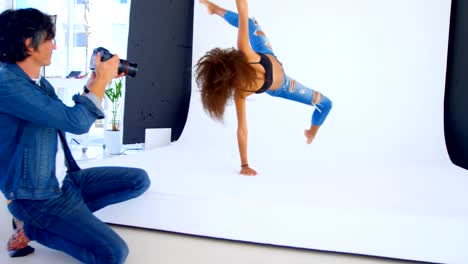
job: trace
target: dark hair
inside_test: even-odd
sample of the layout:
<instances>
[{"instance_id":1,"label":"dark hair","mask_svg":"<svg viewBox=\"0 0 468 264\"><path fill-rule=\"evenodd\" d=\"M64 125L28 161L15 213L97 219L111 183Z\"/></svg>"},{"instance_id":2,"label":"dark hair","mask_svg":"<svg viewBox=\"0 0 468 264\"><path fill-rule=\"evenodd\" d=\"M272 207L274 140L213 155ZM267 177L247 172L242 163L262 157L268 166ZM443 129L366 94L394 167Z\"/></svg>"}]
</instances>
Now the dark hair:
<instances>
[{"instance_id":1,"label":"dark hair","mask_svg":"<svg viewBox=\"0 0 468 264\"><path fill-rule=\"evenodd\" d=\"M244 54L240 51L233 48L226 49L214 48L206 53L203 57L200 58L196 65L196 82L201 91L201 98L204 109L214 119L222 122L227 101L234 95L240 91L249 89L256 80L256 71L248 62Z\"/></svg>"},{"instance_id":2,"label":"dark hair","mask_svg":"<svg viewBox=\"0 0 468 264\"><path fill-rule=\"evenodd\" d=\"M55 24L51 17L36 9L30 8L16 10L10 9L5 11L0 14L0 62L6 62L13 63L25 60L29 56L25 42L26 39L31 38L30 47L36 50L43 41L55 38Z\"/></svg>"}]
</instances>

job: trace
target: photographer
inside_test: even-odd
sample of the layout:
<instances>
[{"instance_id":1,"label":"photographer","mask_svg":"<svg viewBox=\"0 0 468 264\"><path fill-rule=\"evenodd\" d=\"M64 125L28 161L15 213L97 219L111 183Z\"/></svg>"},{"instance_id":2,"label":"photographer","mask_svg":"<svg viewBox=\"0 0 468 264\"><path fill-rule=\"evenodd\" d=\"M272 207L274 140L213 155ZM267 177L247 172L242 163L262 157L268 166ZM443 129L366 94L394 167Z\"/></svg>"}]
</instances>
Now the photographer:
<instances>
[{"instance_id":1,"label":"photographer","mask_svg":"<svg viewBox=\"0 0 468 264\"><path fill-rule=\"evenodd\" d=\"M8 248L11 256L25 248L30 240L34 240L46 246L66 253L85 263L123 263L128 255L128 248L125 242L107 225L94 216L94 212L108 205L128 200L139 196L149 188L150 181L146 172L137 168L107 167L80 169L74 160L64 138L65 132L80 134L87 132L96 119L104 117L101 104L106 85L114 78L119 76L117 72L119 59L117 55L102 63L100 53L96 59L95 71L87 84L88 93L73 96L74 107L67 107L58 98L49 82L40 76L41 67L50 65L52 52L55 48L55 26L51 17L35 9L29 9L8 10L0 14L0 137L3 141L0 147L0 188L8 202L8 209L17 220L17 229L9 241ZM59 137L65 154L68 171L61 188L55 174L55 162L58 144L57 134Z\"/></svg>"}]
</instances>

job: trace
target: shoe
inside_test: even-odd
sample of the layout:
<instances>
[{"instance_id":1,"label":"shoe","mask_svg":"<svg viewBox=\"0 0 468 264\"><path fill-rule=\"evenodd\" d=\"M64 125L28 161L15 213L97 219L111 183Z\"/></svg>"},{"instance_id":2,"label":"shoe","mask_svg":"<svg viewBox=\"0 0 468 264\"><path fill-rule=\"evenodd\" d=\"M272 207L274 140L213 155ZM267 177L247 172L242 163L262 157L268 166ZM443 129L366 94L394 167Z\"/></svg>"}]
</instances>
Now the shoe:
<instances>
[{"instance_id":1,"label":"shoe","mask_svg":"<svg viewBox=\"0 0 468 264\"><path fill-rule=\"evenodd\" d=\"M13 258L26 256L34 252L35 250L34 248L28 245L25 247L20 249L10 250L8 252L10 257Z\"/></svg>"},{"instance_id":2,"label":"shoe","mask_svg":"<svg viewBox=\"0 0 468 264\"><path fill-rule=\"evenodd\" d=\"M28 245L30 241L25 234L21 224L17 223L18 220L13 219L12 222L12 226L15 231L15 232L10 238L7 245L7 248L9 256L13 258L26 256L34 252L35 250L34 248Z\"/></svg>"}]
</instances>

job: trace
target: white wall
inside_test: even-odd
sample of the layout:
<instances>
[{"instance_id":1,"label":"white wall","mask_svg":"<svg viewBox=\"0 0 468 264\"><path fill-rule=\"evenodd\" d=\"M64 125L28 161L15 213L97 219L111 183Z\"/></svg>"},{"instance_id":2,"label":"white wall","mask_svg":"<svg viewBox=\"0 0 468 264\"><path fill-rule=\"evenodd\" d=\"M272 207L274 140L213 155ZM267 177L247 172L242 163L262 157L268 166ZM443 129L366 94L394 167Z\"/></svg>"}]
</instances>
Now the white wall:
<instances>
[{"instance_id":1,"label":"white wall","mask_svg":"<svg viewBox=\"0 0 468 264\"><path fill-rule=\"evenodd\" d=\"M315 0L268 1L257 0L249 2L250 14L258 19L269 39L278 58L283 62L287 74L295 78L300 82L327 95L334 103L334 107L318 136L325 134L330 143L330 151L340 150L335 154L351 158L356 156L370 158L386 159L390 156L403 160L448 160L443 137L443 103L450 10L450 0L358 0L354 1L340 0L323 1ZM218 17L207 15L205 8L195 1L194 49L193 63L212 47L232 47L236 45L236 30ZM302 122L308 119L310 113L302 107L296 112L296 105L272 98L272 109L265 109L264 123L280 123L276 129L289 125L285 117L301 115ZM229 9L235 10L235 1L215 1ZM282 117L276 116L275 109L281 109Z\"/></svg>"},{"instance_id":2,"label":"white wall","mask_svg":"<svg viewBox=\"0 0 468 264\"><path fill-rule=\"evenodd\" d=\"M3 12L5 10L13 7L12 0L0 0L0 12Z\"/></svg>"}]
</instances>

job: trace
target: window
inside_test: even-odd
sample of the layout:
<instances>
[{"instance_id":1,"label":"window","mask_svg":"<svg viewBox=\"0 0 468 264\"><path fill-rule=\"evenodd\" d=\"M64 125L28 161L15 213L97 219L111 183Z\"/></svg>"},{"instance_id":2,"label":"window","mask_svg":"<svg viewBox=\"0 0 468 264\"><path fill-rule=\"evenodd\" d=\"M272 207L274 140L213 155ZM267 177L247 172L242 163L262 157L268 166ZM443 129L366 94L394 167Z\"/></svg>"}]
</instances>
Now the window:
<instances>
[{"instance_id":1,"label":"window","mask_svg":"<svg viewBox=\"0 0 468 264\"><path fill-rule=\"evenodd\" d=\"M14 0L14 8L24 8L31 7L36 8L50 15L57 15L56 32L56 38L57 48L54 52L52 59L52 64L46 68L45 72L47 77L65 77L70 71L78 71L89 72L89 62L93 49L100 46L107 48L112 53L117 53L122 58L126 57L127 44L129 25L130 1L100 0Z\"/></svg>"}]
</instances>

